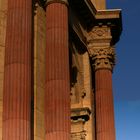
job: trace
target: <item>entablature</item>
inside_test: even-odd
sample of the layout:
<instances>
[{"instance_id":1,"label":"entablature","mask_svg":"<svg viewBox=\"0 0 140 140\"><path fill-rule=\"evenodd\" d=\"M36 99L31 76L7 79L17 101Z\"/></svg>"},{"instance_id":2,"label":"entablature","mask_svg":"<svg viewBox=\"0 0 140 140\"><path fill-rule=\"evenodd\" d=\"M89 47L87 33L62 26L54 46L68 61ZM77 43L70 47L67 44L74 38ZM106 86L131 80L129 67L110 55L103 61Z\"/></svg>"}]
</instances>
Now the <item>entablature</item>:
<instances>
[{"instance_id":1,"label":"entablature","mask_svg":"<svg viewBox=\"0 0 140 140\"><path fill-rule=\"evenodd\" d=\"M85 29L87 33L91 31L96 26L108 26L111 30L112 42L111 42L113 45L117 43L115 42L118 42L122 29L122 24L121 9L97 10L96 9L93 4L90 0L69 0L69 5L70 9L75 12L76 15L78 15L77 17L79 21L77 22L81 23L82 26L83 24L83 29ZM71 27L74 28L74 26Z\"/></svg>"}]
</instances>

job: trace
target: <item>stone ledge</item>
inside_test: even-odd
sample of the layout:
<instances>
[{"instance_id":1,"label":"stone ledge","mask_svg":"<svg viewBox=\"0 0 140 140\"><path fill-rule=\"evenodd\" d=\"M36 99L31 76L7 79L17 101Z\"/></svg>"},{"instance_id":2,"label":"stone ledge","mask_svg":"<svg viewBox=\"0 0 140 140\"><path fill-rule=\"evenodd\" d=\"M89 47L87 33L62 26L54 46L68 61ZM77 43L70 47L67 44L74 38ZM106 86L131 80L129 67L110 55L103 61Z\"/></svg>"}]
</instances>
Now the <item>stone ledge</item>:
<instances>
[{"instance_id":1,"label":"stone ledge","mask_svg":"<svg viewBox=\"0 0 140 140\"><path fill-rule=\"evenodd\" d=\"M90 116L91 112L89 108L85 107L86 108L77 108L71 109L71 120L74 121L81 119L83 119L85 122L89 120L90 118Z\"/></svg>"}]
</instances>

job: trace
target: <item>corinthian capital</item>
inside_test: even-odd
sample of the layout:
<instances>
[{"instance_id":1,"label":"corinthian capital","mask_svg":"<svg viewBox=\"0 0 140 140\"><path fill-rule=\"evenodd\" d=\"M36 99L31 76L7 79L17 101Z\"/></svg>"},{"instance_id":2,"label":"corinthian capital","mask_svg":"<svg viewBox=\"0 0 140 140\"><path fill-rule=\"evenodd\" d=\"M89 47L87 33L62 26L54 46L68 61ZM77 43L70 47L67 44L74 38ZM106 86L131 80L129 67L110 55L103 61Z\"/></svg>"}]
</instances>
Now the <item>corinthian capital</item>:
<instances>
[{"instance_id":1,"label":"corinthian capital","mask_svg":"<svg viewBox=\"0 0 140 140\"><path fill-rule=\"evenodd\" d=\"M115 48L113 47L108 47L106 48L90 48L88 49L90 56L92 59L92 65L95 71L99 69L110 69L112 71L115 64Z\"/></svg>"},{"instance_id":2,"label":"corinthian capital","mask_svg":"<svg viewBox=\"0 0 140 140\"><path fill-rule=\"evenodd\" d=\"M93 30L89 33L88 40L88 51L90 56L92 60L92 64L95 71L99 69L110 69L112 71L115 64L115 51L114 47L111 46L112 37L111 35L111 31L110 27L106 26L97 26L93 28Z\"/></svg>"}]
</instances>

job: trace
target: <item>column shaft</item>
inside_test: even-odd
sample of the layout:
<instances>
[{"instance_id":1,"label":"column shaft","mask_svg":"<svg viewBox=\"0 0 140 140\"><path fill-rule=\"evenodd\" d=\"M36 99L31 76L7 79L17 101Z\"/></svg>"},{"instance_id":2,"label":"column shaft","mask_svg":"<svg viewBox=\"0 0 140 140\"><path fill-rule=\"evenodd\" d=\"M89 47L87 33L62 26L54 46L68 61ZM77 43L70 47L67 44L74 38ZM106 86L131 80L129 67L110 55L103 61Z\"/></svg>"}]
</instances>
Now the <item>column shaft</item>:
<instances>
[{"instance_id":1,"label":"column shaft","mask_svg":"<svg viewBox=\"0 0 140 140\"><path fill-rule=\"evenodd\" d=\"M3 140L30 140L30 126L31 100L31 32L32 26L31 28L32 14L32 1L30 0L8 0L8 8L7 23L6 38L5 59L4 83L3 108Z\"/></svg>"},{"instance_id":2,"label":"column shaft","mask_svg":"<svg viewBox=\"0 0 140 140\"><path fill-rule=\"evenodd\" d=\"M46 83L45 104L45 118L46 140L69 140L70 138L70 101L69 80L69 66L68 45L68 10L66 4L62 3L57 3L57 1L51 3L47 5L46 12L47 27L46 36L47 34L46 40L47 44L46 49Z\"/></svg>"},{"instance_id":3,"label":"column shaft","mask_svg":"<svg viewBox=\"0 0 140 140\"><path fill-rule=\"evenodd\" d=\"M112 88L112 72L110 70L106 69L100 69L95 72L95 91L96 109L96 130L97 140L115 140L115 134L114 117L113 101Z\"/></svg>"}]
</instances>

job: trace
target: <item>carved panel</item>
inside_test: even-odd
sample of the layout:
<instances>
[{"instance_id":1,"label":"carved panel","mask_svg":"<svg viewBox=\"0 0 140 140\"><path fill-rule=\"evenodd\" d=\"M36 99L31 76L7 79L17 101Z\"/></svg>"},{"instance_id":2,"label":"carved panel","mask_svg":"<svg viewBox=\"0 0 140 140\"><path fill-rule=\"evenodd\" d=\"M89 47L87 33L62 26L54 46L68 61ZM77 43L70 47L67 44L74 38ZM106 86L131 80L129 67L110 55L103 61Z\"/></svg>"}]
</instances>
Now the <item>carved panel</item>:
<instances>
[{"instance_id":1,"label":"carved panel","mask_svg":"<svg viewBox=\"0 0 140 140\"><path fill-rule=\"evenodd\" d=\"M107 39L111 39L111 31L109 27L105 26L100 26L102 27L94 27L90 33L89 31L88 38L89 43L90 42L94 42L98 40L100 40L100 42L101 42Z\"/></svg>"}]
</instances>

